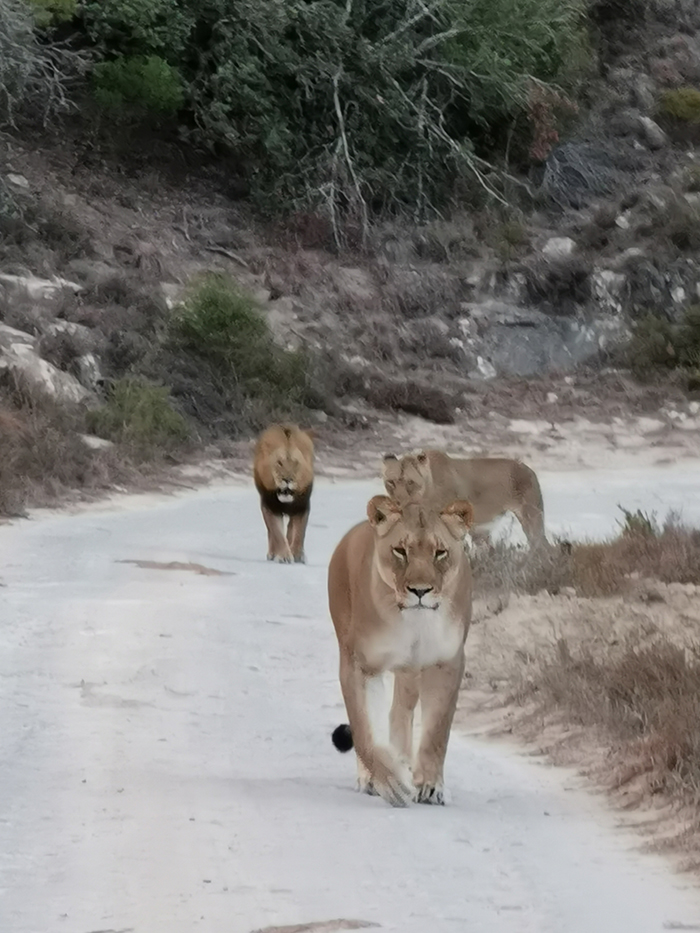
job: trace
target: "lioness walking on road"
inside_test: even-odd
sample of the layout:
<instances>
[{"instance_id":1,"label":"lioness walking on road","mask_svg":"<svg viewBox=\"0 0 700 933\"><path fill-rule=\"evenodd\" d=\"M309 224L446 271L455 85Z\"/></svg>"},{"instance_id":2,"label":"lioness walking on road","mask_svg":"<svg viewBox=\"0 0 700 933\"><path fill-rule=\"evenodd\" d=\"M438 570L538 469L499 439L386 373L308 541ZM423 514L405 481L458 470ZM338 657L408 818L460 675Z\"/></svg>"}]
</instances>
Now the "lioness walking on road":
<instances>
[{"instance_id":1,"label":"lioness walking on road","mask_svg":"<svg viewBox=\"0 0 700 933\"><path fill-rule=\"evenodd\" d=\"M340 649L340 683L350 723L334 731L333 742L341 752L355 748L358 766L358 788L365 793L378 794L394 806L405 806L410 800L431 804L444 804L443 767L464 666L464 646L471 618L472 581L470 564L462 543L473 517L470 502L456 500L440 511L432 511L422 504L399 505L386 496L374 496L367 505L368 520L352 528L339 543L331 559L328 574L329 606ZM422 735L413 762L413 718L418 699L421 704ZM384 698L384 672L395 672L394 693L390 714Z\"/></svg>"},{"instance_id":2,"label":"lioness walking on road","mask_svg":"<svg viewBox=\"0 0 700 933\"><path fill-rule=\"evenodd\" d=\"M454 458L439 450L423 450L398 457L390 453L383 460L383 479L387 494L400 503L426 501L433 507L440 508L457 498L467 499L473 505L474 515L473 538L488 538L489 524L509 511L514 513L521 525L531 548L547 543L545 532L543 499L538 479L534 471L519 460L503 458L482 458L468 459Z\"/></svg>"}]
</instances>

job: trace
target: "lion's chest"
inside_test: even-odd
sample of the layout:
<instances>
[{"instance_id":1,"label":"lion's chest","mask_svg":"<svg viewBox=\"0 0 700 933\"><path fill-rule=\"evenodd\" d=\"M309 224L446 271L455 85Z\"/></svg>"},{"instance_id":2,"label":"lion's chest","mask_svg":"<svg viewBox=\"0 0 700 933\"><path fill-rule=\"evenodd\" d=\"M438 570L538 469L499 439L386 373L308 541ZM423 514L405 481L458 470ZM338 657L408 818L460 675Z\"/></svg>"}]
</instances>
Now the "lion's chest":
<instances>
[{"instance_id":1,"label":"lion's chest","mask_svg":"<svg viewBox=\"0 0 700 933\"><path fill-rule=\"evenodd\" d=\"M462 632L460 626L443 611L427 609L412 609L399 612L376 633L367 647L367 657L371 664L383 670L394 670L406 667L419 669L452 660L458 652L462 643Z\"/></svg>"}]
</instances>

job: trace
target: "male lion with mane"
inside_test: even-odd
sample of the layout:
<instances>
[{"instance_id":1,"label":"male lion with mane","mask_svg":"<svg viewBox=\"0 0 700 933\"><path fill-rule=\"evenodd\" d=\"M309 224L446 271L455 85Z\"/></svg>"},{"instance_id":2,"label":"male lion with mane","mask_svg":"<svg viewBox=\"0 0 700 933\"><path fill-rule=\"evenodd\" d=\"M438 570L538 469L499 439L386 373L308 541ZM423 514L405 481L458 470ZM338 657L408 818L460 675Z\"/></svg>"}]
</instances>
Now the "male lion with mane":
<instances>
[{"instance_id":1,"label":"male lion with mane","mask_svg":"<svg viewBox=\"0 0 700 933\"><path fill-rule=\"evenodd\" d=\"M541 489L535 472L519 460L503 458L480 458L468 459L454 458L439 450L423 450L400 457L389 453L383 460L383 480L387 494L400 503L425 501L437 509L457 498L467 499L474 508L474 527L471 535L476 539L488 537L490 524L508 511L513 512L519 521L531 548L547 543L544 526L544 510Z\"/></svg>"},{"instance_id":2,"label":"male lion with mane","mask_svg":"<svg viewBox=\"0 0 700 933\"><path fill-rule=\"evenodd\" d=\"M261 511L268 533L268 550L267 559L282 563L305 562L304 545L314 478L314 447L311 432L302 430L296 425L275 425L269 427L260 435L255 448L253 469L255 486L260 496ZM288 518L287 536L284 535L284 517Z\"/></svg>"},{"instance_id":3,"label":"male lion with mane","mask_svg":"<svg viewBox=\"0 0 700 933\"><path fill-rule=\"evenodd\" d=\"M367 505L368 519L351 529L338 544L331 559L328 574L329 606L339 645L341 687L350 724L336 727L332 740L338 751L356 750L358 769L359 791L380 796L397 808L411 802L444 805L443 768L465 662L464 648L471 617L472 576L469 561L461 542L473 518L470 502L456 500L438 512L416 503L402 506L385 496L374 496ZM421 738L413 761L413 717L419 699L421 704ZM384 673L394 672L394 694L390 712L384 701Z\"/></svg>"}]
</instances>

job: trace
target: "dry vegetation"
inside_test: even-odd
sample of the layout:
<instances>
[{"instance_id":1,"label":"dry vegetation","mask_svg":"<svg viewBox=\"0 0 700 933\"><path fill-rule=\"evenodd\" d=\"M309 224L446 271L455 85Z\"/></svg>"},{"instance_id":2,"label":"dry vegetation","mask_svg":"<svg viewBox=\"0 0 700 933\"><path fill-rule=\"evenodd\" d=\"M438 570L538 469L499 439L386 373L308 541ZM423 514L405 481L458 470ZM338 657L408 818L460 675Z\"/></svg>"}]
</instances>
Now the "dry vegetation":
<instances>
[{"instance_id":1,"label":"dry vegetation","mask_svg":"<svg viewBox=\"0 0 700 933\"><path fill-rule=\"evenodd\" d=\"M559 761L576 765L611 790L625 808L653 811L653 838L684 854L687 866L700 867L700 532L671 518L660 528L652 515L625 513L619 536L600 544L559 542L551 552L531 557L504 547L476 558L477 624L472 632L463 702L467 722L478 723L481 715L498 729L516 732Z\"/></svg>"},{"instance_id":2,"label":"dry vegetation","mask_svg":"<svg viewBox=\"0 0 700 933\"><path fill-rule=\"evenodd\" d=\"M91 449L80 436L85 429L85 414L78 409L72 410L14 386L0 388L0 517L23 516L26 505L41 506L52 504L72 491L80 490L81 494L88 496L106 492L118 484L134 481L138 477L126 451L118 448Z\"/></svg>"}]
</instances>

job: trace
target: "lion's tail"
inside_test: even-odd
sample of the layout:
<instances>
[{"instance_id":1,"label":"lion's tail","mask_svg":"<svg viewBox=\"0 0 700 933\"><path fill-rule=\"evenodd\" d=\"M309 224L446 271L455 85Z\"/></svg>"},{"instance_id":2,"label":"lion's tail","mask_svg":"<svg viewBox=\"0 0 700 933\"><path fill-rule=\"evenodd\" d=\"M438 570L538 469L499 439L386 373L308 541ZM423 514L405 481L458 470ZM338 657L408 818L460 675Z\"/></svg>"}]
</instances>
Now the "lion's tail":
<instances>
[{"instance_id":1,"label":"lion's tail","mask_svg":"<svg viewBox=\"0 0 700 933\"><path fill-rule=\"evenodd\" d=\"M332 732L332 741L335 748L341 753L345 753L353 749L354 744L351 730L349 724L341 724Z\"/></svg>"}]
</instances>

